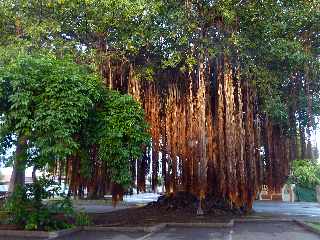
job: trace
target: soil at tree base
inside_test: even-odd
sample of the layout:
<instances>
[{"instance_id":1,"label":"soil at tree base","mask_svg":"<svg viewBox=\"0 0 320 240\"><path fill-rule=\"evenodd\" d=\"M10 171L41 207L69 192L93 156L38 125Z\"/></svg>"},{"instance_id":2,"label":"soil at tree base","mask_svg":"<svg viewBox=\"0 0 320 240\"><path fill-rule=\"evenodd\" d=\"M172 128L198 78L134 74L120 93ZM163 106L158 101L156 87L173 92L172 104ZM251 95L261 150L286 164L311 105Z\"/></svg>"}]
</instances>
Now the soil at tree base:
<instances>
[{"instance_id":1,"label":"soil at tree base","mask_svg":"<svg viewBox=\"0 0 320 240\"><path fill-rule=\"evenodd\" d=\"M180 192L173 194L160 196L156 202L152 202L143 207L132 208L101 214L90 214L94 223L98 225L113 226L131 226L152 225L156 223L171 222L215 222L228 221L233 218L242 216L246 213L240 209L230 208L229 202L209 196L204 199L202 206L204 212L204 216L197 216L197 211L199 204L198 198L190 193L184 192Z\"/></svg>"},{"instance_id":2,"label":"soil at tree base","mask_svg":"<svg viewBox=\"0 0 320 240\"><path fill-rule=\"evenodd\" d=\"M152 202L145 207L165 208L166 210L171 211L182 209L193 213L196 212L199 206L199 201L197 197L191 193L187 192L178 192L167 195L160 196L156 202ZM233 207L232 208L229 201L219 198L217 198L211 195L207 195L205 199L202 202L201 206L204 212L209 214L220 215L227 215L231 214L238 215L242 215L246 212L242 209Z\"/></svg>"}]
</instances>

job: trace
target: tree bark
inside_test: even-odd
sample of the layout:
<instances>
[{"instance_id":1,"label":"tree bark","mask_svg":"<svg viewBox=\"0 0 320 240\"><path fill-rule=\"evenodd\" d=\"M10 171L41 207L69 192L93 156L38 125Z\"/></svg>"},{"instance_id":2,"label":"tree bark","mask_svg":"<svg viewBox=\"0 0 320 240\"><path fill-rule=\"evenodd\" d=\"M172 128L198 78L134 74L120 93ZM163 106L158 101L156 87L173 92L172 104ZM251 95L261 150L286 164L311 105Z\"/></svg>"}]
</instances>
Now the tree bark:
<instances>
[{"instance_id":1,"label":"tree bark","mask_svg":"<svg viewBox=\"0 0 320 240\"><path fill-rule=\"evenodd\" d=\"M9 192L9 197L15 191L18 186L25 186L25 181L26 155L26 145L27 141L25 137L24 136L20 136L17 142L15 156L13 168L10 180L8 194Z\"/></svg>"}]
</instances>

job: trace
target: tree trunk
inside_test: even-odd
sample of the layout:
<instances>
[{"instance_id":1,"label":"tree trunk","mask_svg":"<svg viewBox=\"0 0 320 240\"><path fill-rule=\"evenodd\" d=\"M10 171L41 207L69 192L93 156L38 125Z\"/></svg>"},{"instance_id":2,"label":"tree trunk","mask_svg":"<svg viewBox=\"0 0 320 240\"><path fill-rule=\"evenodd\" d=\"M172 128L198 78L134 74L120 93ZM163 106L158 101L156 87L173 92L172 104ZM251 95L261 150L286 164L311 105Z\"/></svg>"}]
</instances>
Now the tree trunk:
<instances>
[{"instance_id":1,"label":"tree trunk","mask_svg":"<svg viewBox=\"0 0 320 240\"><path fill-rule=\"evenodd\" d=\"M200 179L201 177L200 196L200 200L204 199L207 191L207 174L208 166L206 140L207 136L206 131L207 131L206 126L206 88L204 74L204 66L203 62L199 62L198 77L198 82L199 86L198 93L198 99L199 107L198 105L199 111L199 146L200 156L199 163L200 161L199 174Z\"/></svg>"},{"instance_id":2,"label":"tree trunk","mask_svg":"<svg viewBox=\"0 0 320 240\"><path fill-rule=\"evenodd\" d=\"M23 137L19 137L17 142L14 163L12 172L10 180L9 189L8 191L10 196L14 191L15 191L18 186L25 186L25 178L26 158L26 138L22 136Z\"/></svg>"},{"instance_id":3,"label":"tree trunk","mask_svg":"<svg viewBox=\"0 0 320 240\"><path fill-rule=\"evenodd\" d=\"M37 168L35 165L33 168L32 174L32 178L33 184L37 179L36 172Z\"/></svg>"},{"instance_id":4,"label":"tree trunk","mask_svg":"<svg viewBox=\"0 0 320 240\"><path fill-rule=\"evenodd\" d=\"M300 137L301 153L301 159L306 159L306 143L305 132L305 128L301 126L299 127L300 133Z\"/></svg>"}]
</instances>

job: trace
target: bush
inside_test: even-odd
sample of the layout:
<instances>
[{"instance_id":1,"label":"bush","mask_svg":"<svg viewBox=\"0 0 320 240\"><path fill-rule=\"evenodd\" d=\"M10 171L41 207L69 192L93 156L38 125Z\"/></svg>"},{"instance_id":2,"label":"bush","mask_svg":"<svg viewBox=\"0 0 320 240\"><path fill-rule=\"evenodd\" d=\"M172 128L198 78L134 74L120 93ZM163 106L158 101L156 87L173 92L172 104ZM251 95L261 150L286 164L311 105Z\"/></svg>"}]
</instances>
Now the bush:
<instances>
[{"instance_id":1,"label":"bush","mask_svg":"<svg viewBox=\"0 0 320 240\"><path fill-rule=\"evenodd\" d=\"M314 189L316 186L320 184L320 165L313 161L309 160L295 160L292 164L292 172L289 178L289 183L295 184L305 188L310 188Z\"/></svg>"},{"instance_id":2,"label":"bush","mask_svg":"<svg viewBox=\"0 0 320 240\"><path fill-rule=\"evenodd\" d=\"M57 194L60 188L53 188L48 191L48 187L52 185L53 181L41 178L34 183L25 187L18 186L6 203L5 202L4 210L9 212L7 223L15 224L22 227L27 230L44 230L48 231L69 228L73 226L70 222L74 215L74 211L70 199L65 197L61 200L45 203L41 200L48 198Z\"/></svg>"},{"instance_id":3,"label":"bush","mask_svg":"<svg viewBox=\"0 0 320 240\"><path fill-rule=\"evenodd\" d=\"M76 226L88 226L92 224L90 223L92 223L90 218L87 213L82 212L80 212L75 215L75 222Z\"/></svg>"}]
</instances>

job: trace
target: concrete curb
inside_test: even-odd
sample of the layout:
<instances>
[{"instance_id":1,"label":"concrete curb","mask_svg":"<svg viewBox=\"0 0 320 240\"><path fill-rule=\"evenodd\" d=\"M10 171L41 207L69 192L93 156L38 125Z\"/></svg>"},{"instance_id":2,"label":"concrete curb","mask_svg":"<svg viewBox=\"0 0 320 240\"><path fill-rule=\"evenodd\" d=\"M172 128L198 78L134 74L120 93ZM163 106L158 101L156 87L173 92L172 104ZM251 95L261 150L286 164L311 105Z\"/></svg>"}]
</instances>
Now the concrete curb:
<instances>
[{"instance_id":1,"label":"concrete curb","mask_svg":"<svg viewBox=\"0 0 320 240\"><path fill-rule=\"evenodd\" d=\"M238 218L240 219L233 219L235 223L261 223L259 222L265 223L282 222L292 222L295 220L291 219L277 219L273 218L267 219L258 219L260 218L252 219L244 219Z\"/></svg>"},{"instance_id":2,"label":"concrete curb","mask_svg":"<svg viewBox=\"0 0 320 240\"><path fill-rule=\"evenodd\" d=\"M92 231L107 231L126 232L141 232L150 233L159 231L166 227L168 225L165 223L161 223L163 224L158 224L153 226L145 227L117 227L99 226L87 226L83 227L83 230Z\"/></svg>"},{"instance_id":3,"label":"concrete curb","mask_svg":"<svg viewBox=\"0 0 320 240\"><path fill-rule=\"evenodd\" d=\"M150 232L148 228L149 227L117 227L99 226L86 226L82 228L84 229L82 230L91 231L109 231L126 232Z\"/></svg>"},{"instance_id":4,"label":"concrete curb","mask_svg":"<svg viewBox=\"0 0 320 240\"><path fill-rule=\"evenodd\" d=\"M49 233L48 239L55 239L60 237L65 236L78 232L82 230L82 227L77 227L75 228L62 230L58 231L50 232Z\"/></svg>"},{"instance_id":5,"label":"concrete curb","mask_svg":"<svg viewBox=\"0 0 320 240\"><path fill-rule=\"evenodd\" d=\"M298 220L293 220L295 223L303 228L308 231L318 235L320 236L320 230L315 228L308 224L302 221Z\"/></svg>"},{"instance_id":6,"label":"concrete curb","mask_svg":"<svg viewBox=\"0 0 320 240\"><path fill-rule=\"evenodd\" d=\"M138 240L144 240L151 239L152 235L153 235L158 232L159 232L168 226L167 225L166 223L165 223L161 223L163 224L158 224L154 226L149 228L149 230L152 230L149 232L150 233L142 237L137 239Z\"/></svg>"},{"instance_id":7,"label":"concrete curb","mask_svg":"<svg viewBox=\"0 0 320 240\"><path fill-rule=\"evenodd\" d=\"M232 220L228 222L224 222L208 223L167 223L166 226L169 227L192 227L209 228L222 228L233 227L234 223L234 221Z\"/></svg>"},{"instance_id":8,"label":"concrete curb","mask_svg":"<svg viewBox=\"0 0 320 240\"><path fill-rule=\"evenodd\" d=\"M167 223L160 223L162 224L153 225L155 226L148 227L148 232L152 233L161 231L162 230L167 227Z\"/></svg>"},{"instance_id":9,"label":"concrete curb","mask_svg":"<svg viewBox=\"0 0 320 240\"><path fill-rule=\"evenodd\" d=\"M37 237L48 238L50 233L49 232L41 231L33 231L15 230L0 230L0 236L6 236L23 237Z\"/></svg>"},{"instance_id":10,"label":"concrete curb","mask_svg":"<svg viewBox=\"0 0 320 240\"><path fill-rule=\"evenodd\" d=\"M73 229L68 229L57 231L48 232L44 231L36 231L16 230L0 230L0 236L22 237L29 237L53 239L71 234L77 232L81 230L81 228L71 228Z\"/></svg>"}]
</instances>

